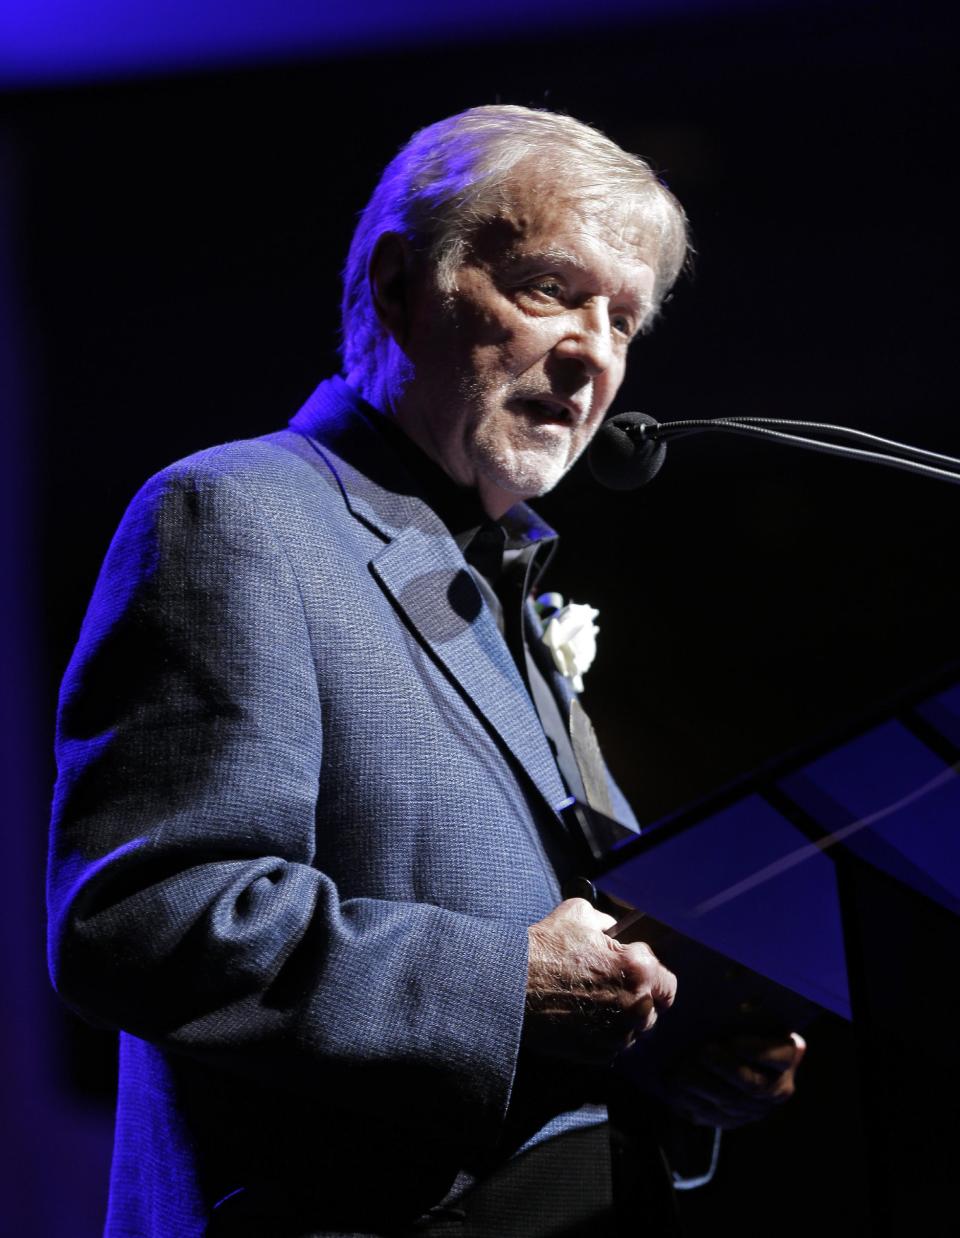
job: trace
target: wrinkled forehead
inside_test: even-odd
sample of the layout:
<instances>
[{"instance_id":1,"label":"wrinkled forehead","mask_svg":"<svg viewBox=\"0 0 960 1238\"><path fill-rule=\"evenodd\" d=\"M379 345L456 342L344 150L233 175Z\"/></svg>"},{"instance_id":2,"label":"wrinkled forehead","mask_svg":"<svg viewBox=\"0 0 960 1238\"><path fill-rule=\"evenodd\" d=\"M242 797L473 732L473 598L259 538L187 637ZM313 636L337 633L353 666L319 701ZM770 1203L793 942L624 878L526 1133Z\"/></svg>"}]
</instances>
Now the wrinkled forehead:
<instances>
[{"instance_id":1,"label":"wrinkled forehead","mask_svg":"<svg viewBox=\"0 0 960 1238\"><path fill-rule=\"evenodd\" d=\"M495 257L497 249L506 254L532 246L548 247L576 235L587 236L625 254L638 258L656 268L660 242L659 230L650 218L648 205L640 194L620 183L605 182L583 173L573 174L560 167L545 166L542 161L535 164L520 165L503 185L495 211L475 232L472 247L489 259Z\"/></svg>"}]
</instances>

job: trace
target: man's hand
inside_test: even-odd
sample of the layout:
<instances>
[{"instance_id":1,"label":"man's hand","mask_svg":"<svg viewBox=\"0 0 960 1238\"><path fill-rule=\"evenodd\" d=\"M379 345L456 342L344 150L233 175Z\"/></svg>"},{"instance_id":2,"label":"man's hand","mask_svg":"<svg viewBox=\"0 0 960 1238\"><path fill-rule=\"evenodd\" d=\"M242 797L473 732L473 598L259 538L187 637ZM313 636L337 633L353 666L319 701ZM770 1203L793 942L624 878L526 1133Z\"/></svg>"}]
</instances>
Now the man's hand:
<instances>
[{"instance_id":1,"label":"man's hand","mask_svg":"<svg viewBox=\"0 0 960 1238\"><path fill-rule=\"evenodd\" d=\"M731 1129L766 1116L772 1109L788 1100L794 1094L796 1073L806 1051L806 1043L798 1033L792 1033L785 1038L742 1035L720 1043L708 1044L674 1071L661 1078L652 1090L682 1117L696 1124Z\"/></svg>"},{"instance_id":2,"label":"man's hand","mask_svg":"<svg viewBox=\"0 0 960 1238\"><path fill-rule=\"evenodd\" d=\"M550 1055L590 1065L604 1065L637 1034L650 1029L656 1021L658 1010L671 1006L676 992L676 977L661 965L645 942L624 944L604 935L615 919L597 911L581 898L566 900L546 917L529 928L529 956L525 1037L531 1046Z\"/></svg>"}]
</instances>

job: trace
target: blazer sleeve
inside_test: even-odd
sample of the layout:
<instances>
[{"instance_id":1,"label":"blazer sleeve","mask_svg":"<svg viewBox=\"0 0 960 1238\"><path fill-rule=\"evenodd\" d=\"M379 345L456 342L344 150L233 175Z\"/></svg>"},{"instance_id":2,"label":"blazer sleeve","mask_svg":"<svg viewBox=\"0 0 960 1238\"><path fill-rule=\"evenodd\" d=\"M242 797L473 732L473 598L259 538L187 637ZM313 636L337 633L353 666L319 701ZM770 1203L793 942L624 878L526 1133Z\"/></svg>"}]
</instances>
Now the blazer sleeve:
<instances>
[{"instance_id":1,"label":"blazer sleeve","mask_svg":"<svg viewBox=\"0 0 960 1238\"><path fill-rule=\"evenodd\" d=\"M129 508L107 556L62 691L57 740L58 769L48 883L50 968L61 995L83 1016L274 1086L321 1094L329 1100L416 1126L440 1124L482 1149L496 1140L509 1100L523 1020L527 940L523 925L475 918L426 904L340 898L332 881L313 864L324 737L316 665L295 572L273 527L238 478L215 468L215 461L170 469L148 483ZM376 823L356 822L343 827L369 830Z\"/></svg>"}]
</instances>

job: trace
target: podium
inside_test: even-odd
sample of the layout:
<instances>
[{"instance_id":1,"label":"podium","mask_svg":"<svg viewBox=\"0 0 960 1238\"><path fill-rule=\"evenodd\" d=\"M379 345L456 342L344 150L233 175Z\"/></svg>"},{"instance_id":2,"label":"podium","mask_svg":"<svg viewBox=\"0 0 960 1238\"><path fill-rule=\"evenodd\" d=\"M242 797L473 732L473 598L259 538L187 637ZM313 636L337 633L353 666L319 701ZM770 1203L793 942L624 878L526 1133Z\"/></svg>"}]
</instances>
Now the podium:
<instances>
[{"instance_id":1,"label":"podium","mask_svg":"<svg viewBox=\"0 0 960 1238\"><path fill-rule=\"evenodd\" d=\"M683 966L668 953L672 946L717 961L734 983L734 1005L749 1016L752 999L743 1000L743 979L757 978L759 993L773 993L771 1018L790 1022L792 1001L798 1021L821 1009L853 1022L869 1178L871 1235L900 1234L905 1226L922 1235L956 1234L955 1185L960 1176L960 1043L954 994L960 968L960 679L916 695L837 742L777 762L703 803L618 842L594 863L592 881L606 895L653 918L651 946L666 925L664 961L676 968L684 992ZM712 1001L724 984L719 972L690 1001Z\"/></svg>"}]
</instances>

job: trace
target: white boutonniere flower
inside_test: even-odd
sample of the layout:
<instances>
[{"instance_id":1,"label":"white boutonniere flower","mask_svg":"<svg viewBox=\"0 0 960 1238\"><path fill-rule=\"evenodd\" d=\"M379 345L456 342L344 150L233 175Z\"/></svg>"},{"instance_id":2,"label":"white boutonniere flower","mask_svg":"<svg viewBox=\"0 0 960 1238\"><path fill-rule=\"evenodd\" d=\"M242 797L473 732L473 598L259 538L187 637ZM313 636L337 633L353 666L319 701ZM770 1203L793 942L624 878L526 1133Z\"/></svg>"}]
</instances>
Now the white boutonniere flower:
<instances>
[{"instance_id":1,"label":"white boutonniere flower","mask_svg":"<svg viewBox=\"0 0 960 1238\"><path fill-rule=\"evenodd\" d=\"M550 651L557 669L569 680L574 691L580 694L583 690L583 674L588 670L596 655L596 639L599 629L595 622L599 614L598 610L585 604L570 603L565 605L559 594L544 594L537 601L537 608L544 622L543 639Z\"/></svg>"}]
</instances>

